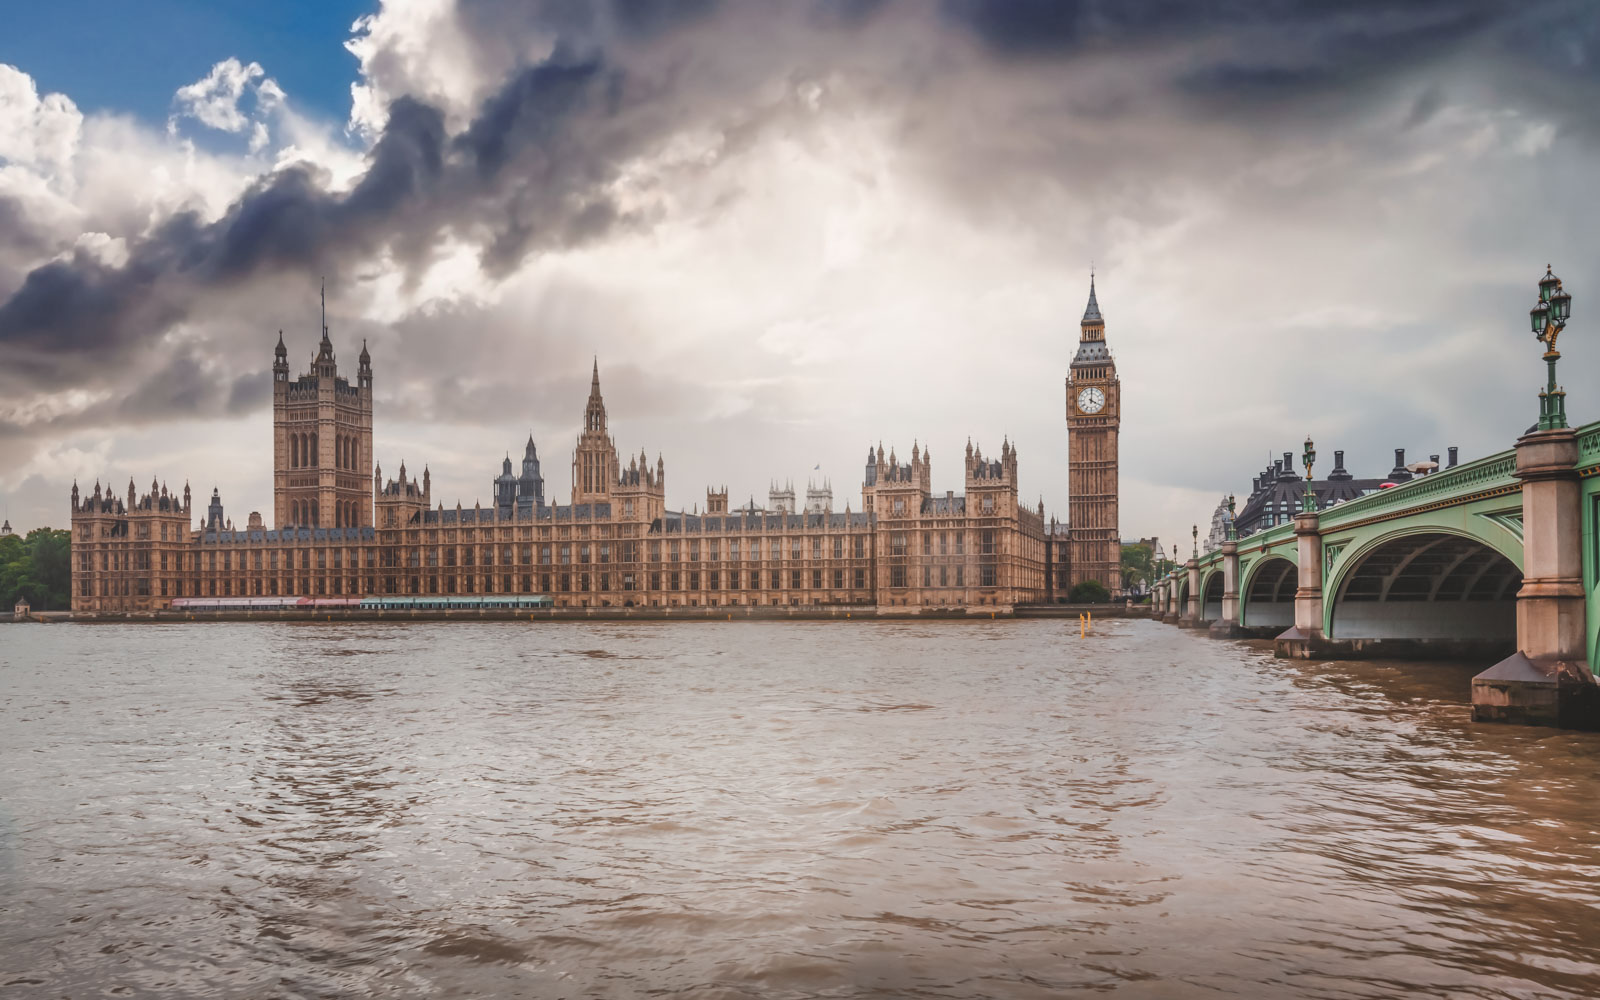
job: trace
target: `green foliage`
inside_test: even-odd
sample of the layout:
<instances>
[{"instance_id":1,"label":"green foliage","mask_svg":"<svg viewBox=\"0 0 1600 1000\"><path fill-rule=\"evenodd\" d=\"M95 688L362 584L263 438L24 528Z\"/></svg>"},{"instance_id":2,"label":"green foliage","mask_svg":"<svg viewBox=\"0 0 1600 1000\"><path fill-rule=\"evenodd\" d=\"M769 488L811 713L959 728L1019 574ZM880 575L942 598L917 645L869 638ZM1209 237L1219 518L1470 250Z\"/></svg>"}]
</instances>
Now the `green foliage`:
<instances>
[{"instance_id":1,"label":"green foliage","mask_svg":"<svg viewBox=\"0 0 1600 1000\"><path fill-rule=\"evenodd\" d=\"M1085 580L1074 586L1071 591L1069 599L1071 603L1104 603L1110 600L1110 593L1104 584L1097 580Z\"/></svg>"},{"instance_id":2,"label":"green foliage","mask_svg":"<svg viewBox=\"0 0 1600 1000\"><path fill-rule=\"evenodd\" d=\"M25 538L13 535L0 538L0 609L9 612L19 597L25 597L34 610L66 610L70 608L70 531L40 528L29 532Z\"/></svg>"},{"instance_id":3,"label":"green foliage","mask_svg":"<svg viewBox=\"0 0 1600 1000\"><path fill-rule=\"evenodd\" d=\"M1139 585L1149 585L1154 578L1155 571L1151 546L1140 544L1124 544L1121 549L1121 568L1123 587L1130 590Z\"/></svg>"}]
</instances>

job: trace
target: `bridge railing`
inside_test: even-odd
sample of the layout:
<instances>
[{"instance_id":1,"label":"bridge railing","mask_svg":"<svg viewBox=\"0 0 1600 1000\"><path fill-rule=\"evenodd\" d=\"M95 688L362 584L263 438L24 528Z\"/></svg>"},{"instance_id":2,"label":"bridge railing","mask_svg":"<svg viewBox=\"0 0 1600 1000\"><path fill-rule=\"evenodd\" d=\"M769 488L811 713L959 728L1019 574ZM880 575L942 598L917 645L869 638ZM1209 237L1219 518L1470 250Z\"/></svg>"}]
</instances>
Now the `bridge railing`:
<instances>
[{"instance_id":1,"label":"bridge railing","mask_svg":"<svg viewBox=\"0 0 1600 1000\"><path fill-rule=\"evenodd\" d=\"M1585 470L1600 464L1600 421L1578 428L1577 435L1579 450L1579 458L1578 465L1580 469Z\"/></svg>"}]
</instances>

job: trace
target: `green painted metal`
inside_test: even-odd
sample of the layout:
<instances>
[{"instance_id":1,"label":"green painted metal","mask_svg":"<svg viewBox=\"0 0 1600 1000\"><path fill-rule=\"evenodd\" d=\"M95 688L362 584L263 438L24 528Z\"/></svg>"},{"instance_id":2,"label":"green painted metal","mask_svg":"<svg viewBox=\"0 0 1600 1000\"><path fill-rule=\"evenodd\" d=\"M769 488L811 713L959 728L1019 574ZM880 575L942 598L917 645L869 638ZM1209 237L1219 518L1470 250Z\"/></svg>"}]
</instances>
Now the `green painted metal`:
<instances>
[{"instance_id":1,"label":"green painted metal","mask_svg":"<svg viewBox=\"0 0 1600 1000\"><path fill-rule=\"evenodd\" d=\"M1579 469L1582 476L1582 517L1583 571L1586 596L1586 618L1588 629L1588 660L1592 670L1600 675L1600 422L1578 429Z\"/></svg>"},{"instance_id":2,"label":"green painted metal","mask_svg":"<svg viewBox=\"0 0 1600 1000\"><path fill-rule=\"evenodd\" d=\"M1332 636L1333 615L1341 586L1364 557L1389 542L1419 533L1445 533L1477 540L1512 561L1520 570L1523 566L1521 484L1514 476L1516 460L1513 448L1321 511L1319 524L1323 547L1324 634ZM1583 565L1591 668L1600 674L1600 421L1577 428L1583 501L1582 524ZM1240 610L1258 571L1270 558L1283 558L1298 566L1297 540L1290 522L1238 540ZM1222 567L1222 552L1216 551L1198 557L1202 585ZM1181 583L1184 572L1180 569L1174 579Z\"/></svg>"}]
</instances>

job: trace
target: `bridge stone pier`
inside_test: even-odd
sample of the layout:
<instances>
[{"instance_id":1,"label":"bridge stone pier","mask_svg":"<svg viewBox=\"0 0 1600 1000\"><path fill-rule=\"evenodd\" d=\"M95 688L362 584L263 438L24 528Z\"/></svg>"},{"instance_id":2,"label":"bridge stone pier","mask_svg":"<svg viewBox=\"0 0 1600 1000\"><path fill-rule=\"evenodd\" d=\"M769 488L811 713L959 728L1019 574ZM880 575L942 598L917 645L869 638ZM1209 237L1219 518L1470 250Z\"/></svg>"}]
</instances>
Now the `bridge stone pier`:
<instances>
[{"instance_id":1,"label":"bridge stone pier","mask_svg":"<svg viewBox=\"0 0 1600 1000\"><path fill-rule=\"evenodd\" d=\"M1240 638L1249 634L1240 624L1238 583L1239 571L1238 542L1232 539L1222 542L1221 551L1222 555L1220 575L1214 573L1212 578L1220 584L1219 615L1211 623L1208 631L1211 636L1217 638Z\"/></svg>"},{"instance_id":2,"label":"bridge stone pier","mask_svg":"<svg viewBox=\"0 0 1600 1000\"><path fill-rule=\"evenodd\" d=\"M1180 622L1183 627L1193 628L1200 627L1203 623L1201 615L1202 608L1199 587L1200 578L1199 563L1197 559L1190 559L1185 565L1186 577L1184 591L1185 600Z\"/></svg>"},{"instance_id":3,"label":"bridge stone pier","mask_svg":"<svg viewBox=\"0 0 1600 1000\"><path fill-rule=\"evenodd\" d=\"M1517 651L1473 679L1474 718L1481 721L1542 722L1579 726L1600 716L1600 692L1593 673L1587 634L1583 538L1595 539L1593 523L1585 533L1580 451L1575 430L1563 428L1529 433L1517 442L1515 476L1521 483L1524 556L1522 584L1516 602Z\"/></svg>"},{"instance_id":4,"label":"bridge stone pier","mask_svg":"<svg viewBox=\"0 0 1600 1000\"><path fill-rule=\"evenodd\" d=\"M1600 729L1600 688L1594 675L1600 652L1600 422L1574 428L1529 432L1510 449L1319 511L1310 512L1197 557L1158 582L1163 620L1205 629L1213 638L1272 638L1278 657L1307 659L1449 659L1481 662L1488 668L1472 680L1474 719Z\"/></svg>"}]
</instances>

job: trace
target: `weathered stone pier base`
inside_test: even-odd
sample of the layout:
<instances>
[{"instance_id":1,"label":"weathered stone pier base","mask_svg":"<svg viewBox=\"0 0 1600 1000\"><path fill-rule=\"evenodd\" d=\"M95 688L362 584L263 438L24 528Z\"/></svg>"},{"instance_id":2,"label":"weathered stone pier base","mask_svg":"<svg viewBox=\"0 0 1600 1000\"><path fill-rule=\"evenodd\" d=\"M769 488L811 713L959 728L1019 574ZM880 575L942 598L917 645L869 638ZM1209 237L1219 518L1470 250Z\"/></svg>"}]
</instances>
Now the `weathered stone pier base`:
<instances>
[{"instance_id":1,"label":"weathered stone pier base","mask_svg":"<svg viewBox=\"0 0 1600 1000\"><path fill-rule=\"evenodd\" d=\"M1553 726L1572 729L1600 730L1600 688L1585 664L1576 664L1569 661L1534 661L1519 651L1476 676L1471 683L1474 721Z\"/></svg>"},{"instance_id":2,"label":"weathered stone pier base","mask_svg":"<svg viewBox=\"0 0 1600 1000\"><path fill-rule=\"evenodd\" d=\"M1575 430L1562 428L1530 432L1517 441L1515 478L1522 480L1523 582L1517 601L1517 651L1472 680L1474 720L1592 729L1600 727L1600 691L1587 660L1587 632L1582 554L1582 499L1578 461L1580 453Z\"/></svg>"},{"instance_id":3,"label":"weathered stone pier base","mask_svg":"<svg viewBox=\"0 0 1600 1000\"><path fill-rule=\"evenodd\" d=\"M1207 631L1209 637L1217 639L1274 639L1283 631L1281 626L1262 626L1256 627L1244 626L1225 620L1211 622Z\"/></svg>"},{"instance_id":4,"label":"weathered stone pier base","mask_svg":"<svg viewBox=\"0 0 1600 1000\"><path fill-rule=\"evenodd\" d=\"M1491 662L1510 653L1514 645L1506 641L1470 639L1370 638L1332 639L1319 635L1308 635L1294 627L1276 636L1274 640L1275 655L1279 658L1317 660L1362 660L1385 659L1408 660L1443 660Z\"/></svg>"}]
</instances>

